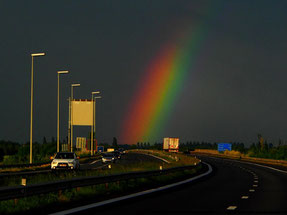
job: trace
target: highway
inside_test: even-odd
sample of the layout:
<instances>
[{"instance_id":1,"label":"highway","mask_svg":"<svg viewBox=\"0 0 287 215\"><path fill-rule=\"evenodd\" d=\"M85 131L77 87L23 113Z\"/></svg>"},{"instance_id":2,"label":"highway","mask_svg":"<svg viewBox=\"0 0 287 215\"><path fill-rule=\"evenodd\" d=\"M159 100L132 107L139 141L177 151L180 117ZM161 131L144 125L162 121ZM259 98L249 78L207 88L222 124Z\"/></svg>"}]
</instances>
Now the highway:
<instances>
[{"instance_id":1,"label":"highway","mask_svg":"<svg viewBox=\"0 0 287 215\"><path fill-rule=\"evenodd\" d=\"M215 158L201 157L202 160L212 165L213 169L213 173L209 176L196 182L184 185L164 191L138 197L131 200L126 200L76 213L73 214L116 214L120 213L131 214L230 214L287 214L287 173L281 172L255 165L225 159Z\"/></svg>"}]
</instances>

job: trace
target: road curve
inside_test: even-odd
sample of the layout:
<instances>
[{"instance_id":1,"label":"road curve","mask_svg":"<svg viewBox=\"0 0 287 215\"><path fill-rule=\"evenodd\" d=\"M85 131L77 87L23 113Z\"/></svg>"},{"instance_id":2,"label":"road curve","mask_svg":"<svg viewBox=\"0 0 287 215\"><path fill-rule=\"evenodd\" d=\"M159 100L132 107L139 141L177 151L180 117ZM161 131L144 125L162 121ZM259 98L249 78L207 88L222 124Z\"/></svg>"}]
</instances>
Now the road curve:
<instances>
[{"instance_id":1,"label":"road curve","mask_svg":"<svg viewBox=\"0 0 287 215\"><path fill-rule=\"evenodd\" d=\"M75 214L113 214L117 213L134 214L227 214L231 213L240 214L287 214L287 174L265 167L218 158L201 157L202 160L209 163L213 166L214 172L212 176L203 180L163 192L155 193L145 196L100 207L95 208L77 213Z\"/></svg>"}]
</instances>

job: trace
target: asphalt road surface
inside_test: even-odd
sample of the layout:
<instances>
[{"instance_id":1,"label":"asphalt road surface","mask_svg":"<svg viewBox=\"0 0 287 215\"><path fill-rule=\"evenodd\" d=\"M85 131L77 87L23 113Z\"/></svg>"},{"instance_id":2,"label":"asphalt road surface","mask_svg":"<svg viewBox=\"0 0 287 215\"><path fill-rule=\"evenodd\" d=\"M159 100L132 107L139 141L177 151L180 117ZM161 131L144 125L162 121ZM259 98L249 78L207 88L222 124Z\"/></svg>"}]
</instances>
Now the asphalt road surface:
<instances>
[{"instance_id":1,"label":"asphalt road surface","mask_svg":"<svg viewBox=\"0 0 287 215\"><path fill-rule=\"evenodd\" d=\"M230 160L215 158L201 157L202 160L207 162L212 165L214 171L211 176L194 183L181 186L177 188L141 197L87 210L82 212L78 212L77 214L145 214L238 214L287 214L287 174L270 169L250 164L238 162Z\"/></svg>"},{"instance_id":2,"label":"asphalt road surface","mask_svg":"<svg viewBox=\"0 0 287 215\"><path fill-rule=\"evenodd\" d=\"M123 165L127 165L131 164L136 163L140 165L141 162L150 162L148 161L162 163L162 161L156 158L152 157L148 155L136 153L126 153L121 156L121 159L116 160L116 163ZM109 164L102 163L101 160L97 160L86 164L81 164L81 169L93 169L100 168Z\"/></svg>"}]
</instances>

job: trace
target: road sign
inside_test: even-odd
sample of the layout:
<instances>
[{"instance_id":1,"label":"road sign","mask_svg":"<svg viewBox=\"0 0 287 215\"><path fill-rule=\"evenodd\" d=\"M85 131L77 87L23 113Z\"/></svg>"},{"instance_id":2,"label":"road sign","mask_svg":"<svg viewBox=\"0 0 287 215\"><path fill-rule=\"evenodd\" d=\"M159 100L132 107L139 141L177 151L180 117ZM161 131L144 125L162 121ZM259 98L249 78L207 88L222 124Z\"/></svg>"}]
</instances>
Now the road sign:
<instances>
[{"instance_id":1,"label":"road sign","mask_svg":"<svg viewBox=\"0 0 287 215\"><path fill-rule=\"evenodd\" d=\"M219 152L228 150L229 151L233 150L232 149L232 145L229 143L218 143L218 150Z\"/></svg>"},{"instance_id":2,"label":"road sign","mask_svg":"<svg viewBox=\"0 0 287 215\"><path fill-rule=\"evenodd\" d=\"M104 152L104 146L98 146L97 149L98 152Z\"/></svg>"}]
</instances>

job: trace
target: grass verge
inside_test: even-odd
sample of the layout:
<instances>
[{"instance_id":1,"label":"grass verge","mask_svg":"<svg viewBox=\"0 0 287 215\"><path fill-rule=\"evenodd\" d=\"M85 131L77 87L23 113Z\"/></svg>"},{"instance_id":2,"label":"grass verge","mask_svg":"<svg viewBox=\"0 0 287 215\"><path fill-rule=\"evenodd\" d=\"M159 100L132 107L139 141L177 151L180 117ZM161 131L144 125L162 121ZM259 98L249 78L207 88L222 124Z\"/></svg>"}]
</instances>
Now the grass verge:
<instances>
[{"instance_id":1,"label":"grass verge","mask_svg":"<svg viewBox=\"0 0 287 215\"><path fill-rule=\"evenodd\" d=\"M155 176L147 178L143 178L133 179L126 181L122 181L85 187L78 188L46 194L38 196L34 196L20 199L4 201L0 201L0 214L30 214L34 212L38 214L45 214L54 212L59 210L63 210L68 208L90 203L93 202L97 202L116 197L148 189L150 189L168 184L194 176L196 174L198 174L202 167L201 165L197 165L194 169L181 171L170 173L166 175Z\"/></svg>"},{"instance_id":2,"label":"grass verge","mask_svg":"<svg viewBox=\"0 0 287 215\"><path fill-rule=\"evenodd\" d=\"M27 214L33 212L40 214L44 214L54 212L49 210L56 209L58 210L73 206L74 207L78 204L82 205L87 199L95 201L100 201L135 192L161 186L193 176L199 173L202 168L201 163L193 168L195 169L175 172L164 175L156 176L145 178L132 179L127 181L121 181L113 183L83 187L72 189L46 194L24 198L4 201L0 201L0 214ZM58 171L50 173L31 175L32 176L27 175L27 184L34 184L43 182L69 179L74 177L99 176L138 171L157 170L159 169L159 162L145 161L138 163L132 163L128 165L122 165L118 163L111 164L112 168L110 169L104 169L77 171ZM181 154L174 154L157 151L145 152L137 151L137 153L147 153L170 160L169 164L162 163L162 168L168 168L178 166L191 165L198 164L200 161L192 157ZM20 181L22 177L14 177L8 178L1 182L7 186L19 185Z\"/></svg>"}]
</instances>

